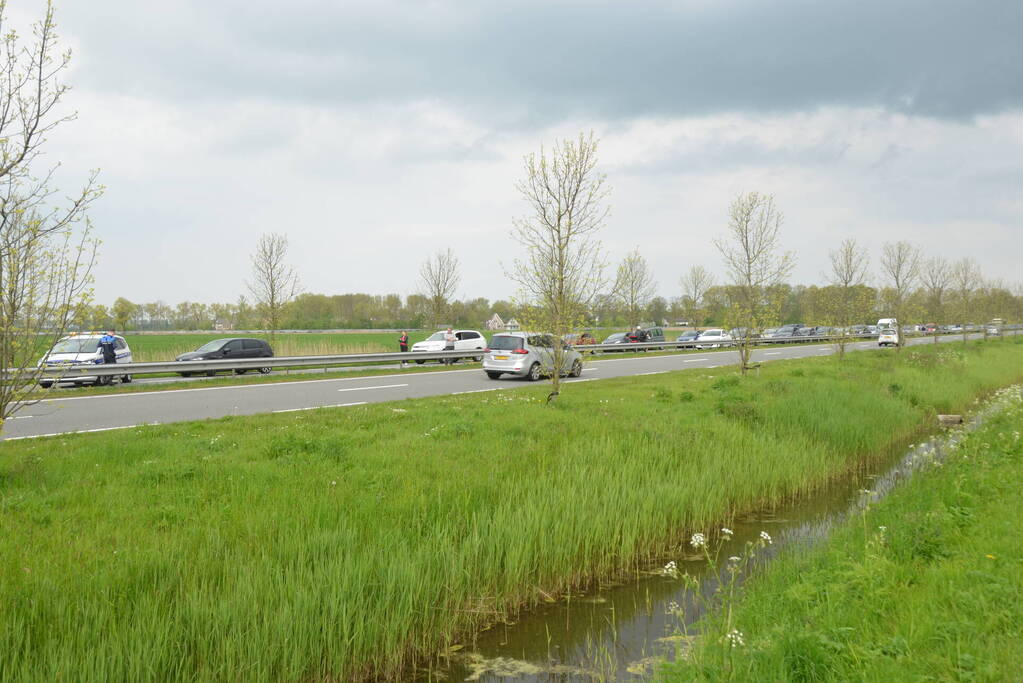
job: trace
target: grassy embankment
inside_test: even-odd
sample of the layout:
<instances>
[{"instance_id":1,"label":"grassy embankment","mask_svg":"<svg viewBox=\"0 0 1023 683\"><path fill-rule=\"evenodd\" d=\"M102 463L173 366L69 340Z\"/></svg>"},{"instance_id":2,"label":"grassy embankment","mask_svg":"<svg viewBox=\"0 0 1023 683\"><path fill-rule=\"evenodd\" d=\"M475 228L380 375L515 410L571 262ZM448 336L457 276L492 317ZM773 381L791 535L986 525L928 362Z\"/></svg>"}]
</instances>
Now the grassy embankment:
<instances>
[{"instance_id":1,"label":"grassy embankment","mask_svg":"<svg viewBox=\"0 0 1023 683\"><path fill-rule=\"evenodd\" d=\"M658 678L667 681L1023 681L1023 518L1020 506L1023 475L1023 397L1016 386L997 399L1008 408L962 442L941 466L931 465L862 515L844 524L827 543L805 554L787 553L749 583L747 593L733 611L732 622L745 644L736 648L717 638L725 631L722 614L712 620L687 662L665 666Z\"/></svg>"},{"instance_id":2,"label":"grassy embankment","mask_svg":"<svg viewBox=\"0 0 1023 683\"><path fill-rule=\"evenodd\" d=\"M0 679L346 679L370 672L397 675L417 655L429 654L512 608L598 575L611 575L688 533L729 515L806 492L886 448L909 439L938 412L955 410L977 395L1023 377L1023 344L1008 341L882 353L856 353L840 364L833 357L766 364L760 376L741 381L727 368L602 381L572 387L551 407L543 405L544 388L162 426L0 445L0 605Z\"/></svg>"}]
</instances>

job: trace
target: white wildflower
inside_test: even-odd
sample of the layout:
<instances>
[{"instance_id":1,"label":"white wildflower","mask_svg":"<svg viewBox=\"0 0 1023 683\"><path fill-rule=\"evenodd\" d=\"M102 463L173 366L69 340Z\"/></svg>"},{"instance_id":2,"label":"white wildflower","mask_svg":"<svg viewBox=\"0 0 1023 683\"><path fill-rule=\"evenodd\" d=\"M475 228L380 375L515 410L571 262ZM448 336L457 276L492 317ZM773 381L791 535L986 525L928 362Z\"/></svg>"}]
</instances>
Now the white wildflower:
<instances>
[{"instance_id":1,"label":"white wildflower","mask_svg":"<svg viewBox=\"0 0 1023 683\"><path fill-rule=\"evenodd\" d=\"M722 528L721 530L722 534L728 537L729 537L733 535L733 531L731 529L727 528Z\"/></svg>"},{"instance_id":2,"label":"white wildflower","mask_svg":"<svg viewBox=\"0 0 1023 683\"><path fill-rule=\"evenodd\" d=\"M705 536L701 533L696 533L692 535L690 542L694 549L700 549L706 546L706 540Z\"/></svg>"},{"instance_id":3,"label":"white wildflower","mask_svg":"<svg viewBox=\"0 0 1023 683\"><path fill-rule=\"evenodd\" d=\"M741 557L737 556L729 556L728 561L732 563L737 563L741 561Z\"/></svg>"},{"instance_id":4,"label":"white wildflower","mask_svg":"<svg viewBox=\"0 0 1023 683\"><path fill-rule=\"evenodd\" d=\"M759 537L769 545L773 543L771 536L765 531L760 531Z\"/></svg>"},{"instance_id":5,"label":"white wildflower","mask_svg":"<svg viewBox=\"0 0 1023 683\"><path fill-rule=\"evenodd\" d=\"M669 561L662 570L662 575L673 577L678 577L678 571L676 563L673 561Z\"/></svg>"},{"instance_id":6,"label":"white wildflower","mask_svg":"<svg viewBox=\"0 0 1023 683\"><path fill-rule=\"evenodd\" d=\"M724 638L725 640L732 648L741 647L745 645L744 634L736 629L732 629Z\"/></svg>"},{"instance_id":7,"label":"white wildflower","mask_svg":"<svg viewBox=\"0 0 1023 683\"><path fill-rule=\"evenodd\" d=\"M678 613L681 609L680 605L675 601L671 601L667 606L666 613L670 614L674 614Z\"/></svg>"}]
</instances>

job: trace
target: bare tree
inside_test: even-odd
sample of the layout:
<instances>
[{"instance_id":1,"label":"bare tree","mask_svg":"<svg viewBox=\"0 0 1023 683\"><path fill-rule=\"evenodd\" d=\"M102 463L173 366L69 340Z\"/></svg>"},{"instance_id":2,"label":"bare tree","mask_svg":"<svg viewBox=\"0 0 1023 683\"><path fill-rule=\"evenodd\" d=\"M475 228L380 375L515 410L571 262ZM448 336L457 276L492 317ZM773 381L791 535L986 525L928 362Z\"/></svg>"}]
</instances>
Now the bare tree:
<instances>
[{"instance_id":1,"label":"bare tree","mask_svg":"<svg viewBox=\"0 0 1023 683\"><path fill-rule=\"evenodd\" d=\"M910 310L910 297L920 275L921 254L918 248L905 241L892 243L884 243L880 263L885 282L885 302L893 316L898 320L900 325L907 323ZM896 348L901 351L903 344L899 343ZM899 336L901 341L901 329Z\"/></svg>"},{"instance_id":2,"label":"bare tree","mask_svg":"<svg viewBox=\"0 0 1023 683\"><path fill-rule=\"evenodd\" d=\"M266 327L269 331L272 344L276 330L280 329L284 307L300 292L299 276L286 261L288 246L288 241L285 235L274 233L262 235L251 258L253 268L252 279L246 284L254 300L262 310Z\"/></svg>"},{"instance_id":3,"label":"bare tree","mask_svg":"<svg viewBox=\"0 0 1023 683\"><path fill-rule=\"evenodd\" d=\"M830 252L831 272L828 278L830 284L824 304L825 316L829 322L841 328L836 343L839 359L843 359L849 335L849 328L869 305L869 289L865 287L870 261L867 251L850 238L843 241L838 249Z\"/></svg>"},{"instance_id":4,"label":"bare tree","mask_svg":"<svg viewBox=\"0 0 1023 683\"><path fill-rule=\"evenodd\" d=\"M979 267L975 261L968 257L964 257L952 266L952 284L956 301L956 310L962 325L963 339L964 344L967 339L967 322L972 312L972 307L976 294L982 283L982 275Z\"/></svg>"},{"instance_id":5,"label":"bare tree","mask_svg":"<svg viewBox=\"0 0 1023 683\"><path fill-rule=\"evenodd\" d=\"M421 265L419 286L421 295L427 299L429 306L429 312L432 325L437 327L447 314L451 300L454 296L460 282L459 261L450 248L444 251L439 251Z\"/></svg>"},{"instance_id":6,"label":"bare tree","mask_svg":"<svg viewBox=\"0 0 1023 683\"><path fill-rule=\"evenodd\" d=\"M953 279L952 269L947 260L939 256L935 256L926 261L922 270L921 277L927 297L927 307L935 325L933 333L934 343L938 343L938 323L946 322L946 298Z\"/></svg>"},{"instance_id":7,"label":"bare tree","mask_svg":"<svg viewBox=\"0 0 1023 683\"><path fill-rule=\"evenodd\" d=\"M681 279L680 284L683 295L683 306L690 324L697 327L701 324L704 317L704 299L708 290L715 285L715 279L712 273L701 265L693 265Z\"/></svg>"},{"instance_id":8,"label":"bare tree","mask_svg":"<svg viewBox=\"0 0 1023 683\"><path fill-rule=\"evenodd\" d=\"M86 309L96 248L86 214L91 203L103 193L93 172L79 192L62 203L55 202L51 182L55 167L42 167L43 146L49 133L76 115L58 115L57 110L69 87L60 80L70 63L70 52L58 53L53 8L48 5L44 17L34 27L34 42L24 45L19 35L7 27L6 2L0 1L0 373L5 379L0 384L0 425L15 412L26 405L42 374L36 366L40 345L49 348L65 334L72 319Z\"/></svg>"},{"instance_id":9,"label":"bare tree","mask_svg":"<svg viewBox=\"0 0 1023 683\"><path fill-rule=\"evenodd\" d=\"M736 342L740 355L740 365L743 376L748 372L754 336L776 319L781 304L772 297L772 290L777 290L794 267L794 255L790 252L780 252L779 230L783 219L781 212L776 209L772 196L751 192L736 198L731 205L729 223L725 236L715 239L715 244L722 255L732 286L732 298L728 317L741 331Z\"/></svg>"},{"instance_id":10,"label":"bare tree","mask_svg":"<svg viewBox=\"0 0 1023 683\"><path fill-rule=\"evenodd\" d=\"M561 338L583 323L596 298L606 283L604 276L606 261L597 235L610 210L603 204L609 194L605 176L596 171L598 142L591 133L588 137L580 134L577 140L556 141L549 153L541 147L539 155L529 153L524 160L525 177L516 187L530 207L530 214L514 222L514 237L526 250L525 258L515 261L510 277L521 287L518 297L524 320L537 331L551 333L554 337L551 399L559 394L561 373L567 369L576 375L582 367L565 368L565 354Z\"/></svg>"},{"instance_id":11,"label":"bare tree","mask_svg":"<svg viewBox=\"0 0 1023 683\"><path fill-rule=\"evenodd\" d=\"M656 285L649 267L645 259L640 253L638 247L634 251L627 255L618 267L614 288L615 293L625 310L629 320L630 327L640 324L641 312L646 308L656 292Z\"/></svg>"}]
</instances>

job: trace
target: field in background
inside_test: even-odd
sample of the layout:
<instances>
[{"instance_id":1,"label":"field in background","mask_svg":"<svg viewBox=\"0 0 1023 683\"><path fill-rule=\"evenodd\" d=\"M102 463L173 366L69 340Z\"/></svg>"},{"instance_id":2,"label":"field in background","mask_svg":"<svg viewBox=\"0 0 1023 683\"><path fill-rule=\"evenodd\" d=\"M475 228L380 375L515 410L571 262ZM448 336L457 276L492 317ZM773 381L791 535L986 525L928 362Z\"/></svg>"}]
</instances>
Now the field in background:
<instances>
[{"instance_id":1,"label":"field in background","mask_svg":"<svg viewBox=\"0 0 1023 683\"><path fill-rule=\"evenodd\" d=\"M278 333L272 346L276 356L326 355L389 352L398 352L398 332L343 332L339 333ZM178 355L195 350L203 344L212 340L231 337L253 337L269 340L269 336L264 334L247 334L228 331L219 333L169 334L125 334L136 362L172 361ZM430 332L409 332L410 344L426 338Z\"/></svg>"},{"instance_id":2,"label":"field in background","mask_svg":"<svg viewBox=\"0 0 1023 683\"><path fill-rule=\"evenodd\" d=\"M825 481L911 439L940 412L955 412L986 391L1023 378L1023 342L1007 340L849 355L843 363L832 357L765 363L759 375L741 379L729 368L616 379L571 386L549 407L545 387L159 426L7 443L0 464L0 605L0 679L76 677L93 680L350 679L373 672L401 678L414 657L433 654L523 604L535 603L594 577L612 575L693 531L738 513L812 491Z\"/></svg>"}]
</instances>

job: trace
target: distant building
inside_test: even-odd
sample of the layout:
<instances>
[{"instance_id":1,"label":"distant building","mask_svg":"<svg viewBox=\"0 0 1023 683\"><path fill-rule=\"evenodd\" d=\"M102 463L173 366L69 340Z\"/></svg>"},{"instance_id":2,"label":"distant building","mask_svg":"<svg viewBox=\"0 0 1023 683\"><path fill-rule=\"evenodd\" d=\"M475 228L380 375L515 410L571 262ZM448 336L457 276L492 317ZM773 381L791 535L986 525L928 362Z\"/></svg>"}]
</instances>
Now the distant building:
<instances>
[{"instance_id":1,"label":"distant building","mask_svg":"<svg viewBox=\"0 0 1023 683\"><path fill-rule=\"evenodd\" d=\"M499 315L495 313L489 320L485 322L486 329L491 330L502 330L506 329L506 325L502 319Z\"/></svg>"},{"instance_id":2,"label":"distant building","mask_svg":"<svg viewBox=\"0 0 1023 683\"><path fill-rule=\"evenodd\" d=\"M512 317L505 325L504 329L508 331L519 331L521 328L519 323Z\"/></svg>"}]
</instances>

